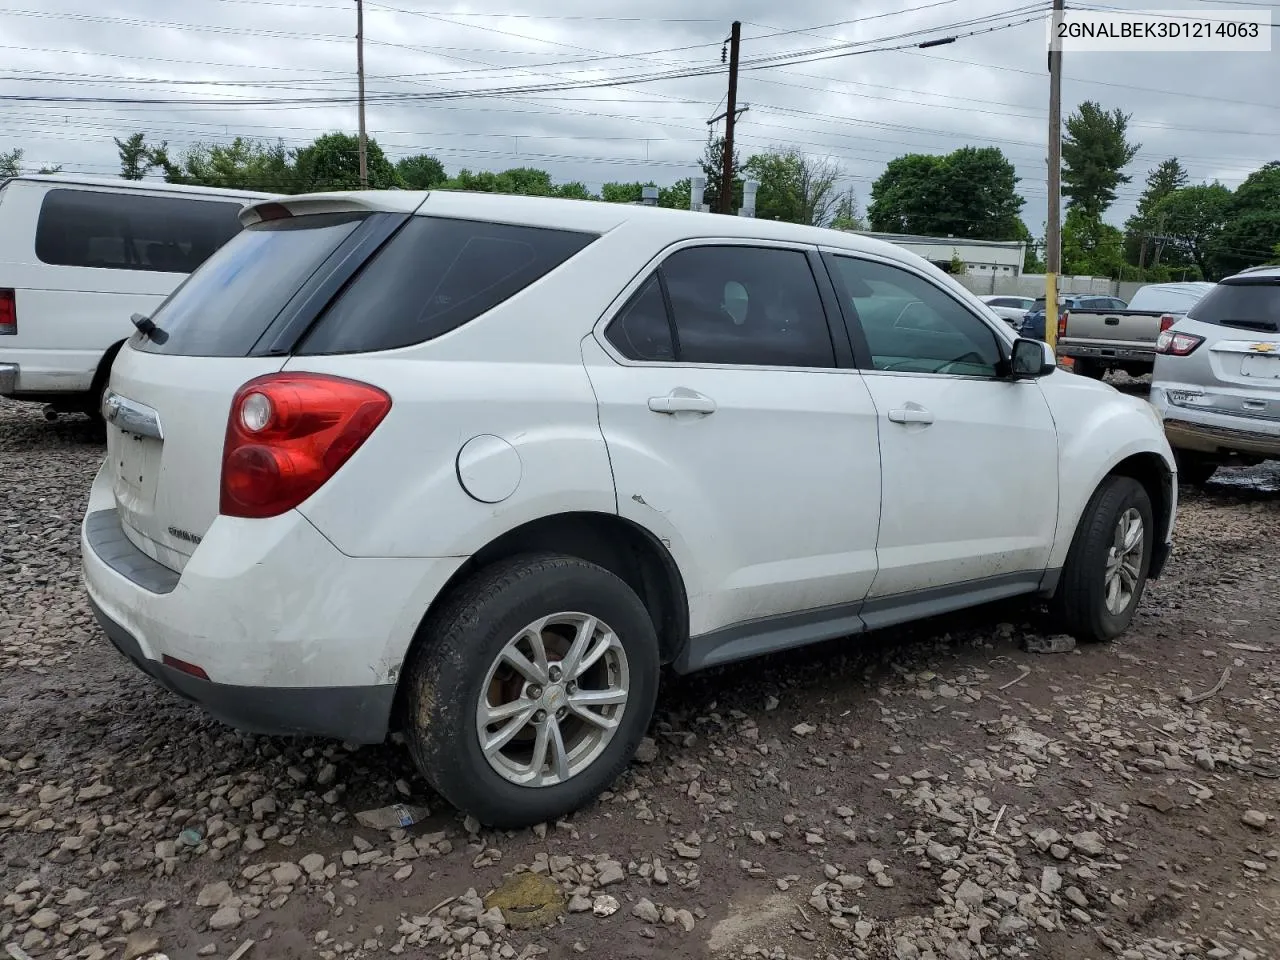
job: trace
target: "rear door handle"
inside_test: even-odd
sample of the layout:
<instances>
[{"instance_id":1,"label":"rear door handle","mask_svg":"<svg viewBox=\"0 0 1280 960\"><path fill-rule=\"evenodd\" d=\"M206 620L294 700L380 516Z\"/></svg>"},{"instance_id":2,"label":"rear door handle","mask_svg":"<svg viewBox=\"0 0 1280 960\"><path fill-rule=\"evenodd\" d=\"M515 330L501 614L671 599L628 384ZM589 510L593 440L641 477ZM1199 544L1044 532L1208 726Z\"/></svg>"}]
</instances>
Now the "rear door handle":
<instances>
[{"instance_id":1,"label":"rear door handle","mask_svg":"<svg viewBox=\"0 0 1280 960\"><path fill-rule=\"evenodd\" d=\"M1120 318L1116 317L1108 317L1104 319L1104 325L1114 326L1118 326L1120 323Z\"/></svg>"},{"instance_id":2,"label":"rear door handle","mask_svg":"<svg viewBox=\"0 0 1280 960\"><path fill-rule=\"evenodd\" d=\"M931 424L935 421L933 414L926 409L917 405L907 406L907 407L892 409L887 414L889 421L904 424Z\"/></svg>"},{"instance_id":3,"label":"rear door handle","mask_svg":"<svg viewBox=\"0 0 1280 960\"><path fill-rule=\"evenodd\" d=\"M696 392L678 388L667 395L659 397L649 397L648 402L648 407L652 412L670 415L684 412L702 414L713 414L717 408L714 400Z\"/></svg>"}]
</instances>

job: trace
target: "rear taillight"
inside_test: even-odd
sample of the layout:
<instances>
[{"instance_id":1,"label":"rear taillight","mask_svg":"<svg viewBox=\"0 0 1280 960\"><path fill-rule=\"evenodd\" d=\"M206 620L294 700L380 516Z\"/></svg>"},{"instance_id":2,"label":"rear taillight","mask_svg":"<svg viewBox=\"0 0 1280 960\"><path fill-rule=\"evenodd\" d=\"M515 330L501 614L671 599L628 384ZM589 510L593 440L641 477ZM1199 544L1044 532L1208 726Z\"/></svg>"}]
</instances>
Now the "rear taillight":
<instances>
[{"instance_id":1,"label":"rear taillight","mask_svg":"<svg viewBox=\"0 0 1280 960\"><path fill-rule=\"evenodd\" d=\"M1164 330L1159 335L1156 350L1159 354L1183 357L1191 354L1200 344L1204 342L1204 338L1195 335Z\"/></svg>"},{"instance_id":2,"label":"rear taillight","mask_svg":"<svg viewBox=\"0 0 1280 960\"><path fill-rule=\"evenodd\" d=\"M15 291L11 289L0 289L0 335L17 335L17 320Z\"/></svg>"},{"instance_id":3,"label":"rear taillight","mask_svg":"<svg viewBox=\"0 0 1280 960\"><path fill-rule=\"evenodd\" d=\"M1171 328L1176 322L1177 318L1171 314L1164 314L1160 317L1159 324L1159 332L1163 333Z\"/></svg>"},{"instance_id":4,"label":"rear taillight","mask_svg":"<svg viewBox=\"0 0 1280 960\"><path fill-rule=\"evenodd\" d=\"M296 507L327 482L372 433L391 408L391 397L374 386L342 378L310 373L283 373L264 376L244 384L231 404L223 455L219 512L229 516L256 518L275 516Z\"/></svg>"},{"instance_id":5,"label":"rear taillight","mask_svg":"<svg viewBox=\"0 0 1280 960\"><path fill-rule=\"evenodd\" d=\"M1058 320L1058 338L1060 339L1066 336L1068 312L1064 311L1060 316Z\"/></svg>"}]
</instances>

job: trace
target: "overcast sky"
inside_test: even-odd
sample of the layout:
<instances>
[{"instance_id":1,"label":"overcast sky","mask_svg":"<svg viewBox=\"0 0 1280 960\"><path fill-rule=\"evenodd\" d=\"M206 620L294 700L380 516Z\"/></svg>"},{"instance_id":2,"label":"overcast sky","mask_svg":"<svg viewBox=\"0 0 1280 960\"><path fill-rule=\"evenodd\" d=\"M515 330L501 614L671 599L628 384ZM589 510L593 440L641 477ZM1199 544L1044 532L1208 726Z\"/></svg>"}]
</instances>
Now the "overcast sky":
<instances>
[{"instance_id":1,"label":"overcast sky","mask_svg":"<svg viewBox=\"0 0 1280 960\"><path fill-rule=\"evenodd\" d=\"M889 159L906 152L946 152L964 145L999 146L1017 167L1026 223L1040 236L1045 215L1045 149L1048 90L1044 20L959 39L948 46L830 57L836 44L894 45L979 30L1040 14L1042 7L1013 0L782 0L603 2L535 0L460 3L449 0L365 0L368 129L392 158L420 152L435 153L450 171L537 166L597 191L605 181L650 179L663 185L695 172L710 118L721 111L727 78L717 65L733 19L743 21L742 60L818 50L826 60L742 72L738 102L751 105L738 127L741 156L773 146L790 146L840 162L864 210L872 183ZM142 130L178 149L197 141L224 142L237 135L282 139L292 148L332 129L355 131L355 4L349 0L0 0L0 95L150 100L144 103L4 103L0 108L0 151L22 146L28 166L59 162L67 172L110 175L119 171L113 138ZM1280 57L1274 53L1077 53L1064 61L1063 117L1086 98L1132 113L1131 135L1143 145L1108 219L1118 224L1131 212L1147 170L1171 155L1181 158L1195 181L1216 179L1233 188L1253 169L1280 156ZM390 98L653 75L695 66L715 73L603 88L431 101ZM1196 13L1235 6L1191 0L1106 0L1109 7L1182 9ZM340 101L299 105L300 99Z\"/></svg>"}]
</instances>

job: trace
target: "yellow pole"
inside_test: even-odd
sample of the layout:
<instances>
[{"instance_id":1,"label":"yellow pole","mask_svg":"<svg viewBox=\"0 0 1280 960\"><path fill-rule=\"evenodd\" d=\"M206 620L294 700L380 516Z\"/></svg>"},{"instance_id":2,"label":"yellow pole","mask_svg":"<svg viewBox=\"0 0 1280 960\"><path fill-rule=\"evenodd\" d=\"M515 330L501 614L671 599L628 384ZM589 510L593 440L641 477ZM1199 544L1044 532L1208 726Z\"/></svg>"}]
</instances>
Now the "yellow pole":
<instances>
[{"instance_id":1,"label":"yellow pole","mask_svg":"<svg viewBox=\"0 0 1280 960\"><path fill-rule=\"evenodd\" d=\"M1056 346L1058 319L1058 312L1056 302L1057 274L1053 272L1046 272L1045 288L1046 292L1045 325L1045 341L1056 350Z\"/></svg>"},{"instance_id":2,"label":"yellow pole","mask_svg":"<svg viewBox=\"0 0 1280 960\"><path fill-rule=\"evenodd\" d=\"M1060 218L1061 178L1061 91L1062 51L1050 49L1048 57L1050 88L1048 146L1048 203L1046 231L1046 280L1045 341L1056 350L1058 316L1057 301L1057 278L1061 268L1061 222ZM1064 0L1053 0L1054 26L1061 19L1064 8ZM1056 29L1051 31L1051 36L1056 36Z\"/></svg>"}]
</instances>

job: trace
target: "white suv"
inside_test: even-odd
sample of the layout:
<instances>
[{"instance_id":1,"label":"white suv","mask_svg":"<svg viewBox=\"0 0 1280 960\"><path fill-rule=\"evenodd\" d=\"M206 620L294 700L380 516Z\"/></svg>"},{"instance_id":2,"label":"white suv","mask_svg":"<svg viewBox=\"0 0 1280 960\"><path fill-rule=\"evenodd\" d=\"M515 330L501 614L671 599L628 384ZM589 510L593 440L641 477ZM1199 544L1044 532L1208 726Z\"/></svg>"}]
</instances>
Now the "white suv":
<instances>
[{"instance_id":1,"label":"white suv","mask_svg":"<svg viewBox=\"0 0 1280 960\"><path fill-rule=\"evenodd\" d=\"M92 489L81 541L88 594L111 642L161 684L243 729L380 742L394 723L405 732L422 774L452 803L490 825L513 826L556 818L593 798L623 771L650 721L663 664L682 673L1017 595L1052 597L1066 628L1085 641L1112 638L1128 627L1148 576L1157 576L1169 550L1177 497L1173 457L1151 406L1098 383L1055 370L1046 345L1016 337L967 291L911 252L852 234L749 219L588 202L451 193L389 192L298 197L246 207L244 230L191 276L117 356L105 402L109 453Z\"/></svg>"}]
</instances>

